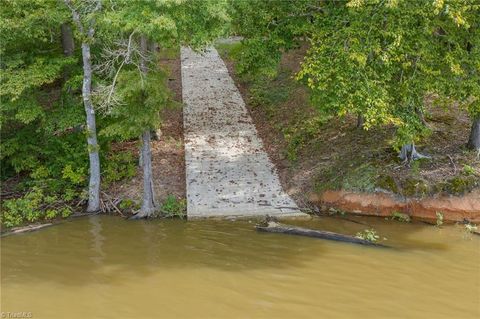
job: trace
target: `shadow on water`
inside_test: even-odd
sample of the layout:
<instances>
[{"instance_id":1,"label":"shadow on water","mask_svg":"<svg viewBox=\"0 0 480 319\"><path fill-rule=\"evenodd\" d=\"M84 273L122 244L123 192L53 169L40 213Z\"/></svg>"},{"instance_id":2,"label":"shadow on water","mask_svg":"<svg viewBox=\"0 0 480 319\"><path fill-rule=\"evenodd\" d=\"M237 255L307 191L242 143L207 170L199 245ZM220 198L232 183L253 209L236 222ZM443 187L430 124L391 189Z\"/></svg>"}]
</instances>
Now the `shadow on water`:
<instances>
[{"instance_id":1,"label":"shadow on water","mask_svg":"<svg viewBox=\"0 0 480 319\"><path fill-rule=\"evenodd\" d=\"M294 267L322 253L325 243L317 240L314 245L304 243L310 239L290 240L280 237L255 233L254 223L221 221L199 221L189 222L174 220L128 221L108 216L93 216L33 233L17 235L2 239L2 278L5 282L44 281L57 281L62 284L82 285L113 273L124 273L130 276L147 276L163 268L175 269L213 267L226 271L243 271L266 268Z\"/></svg>"}]
</instances>

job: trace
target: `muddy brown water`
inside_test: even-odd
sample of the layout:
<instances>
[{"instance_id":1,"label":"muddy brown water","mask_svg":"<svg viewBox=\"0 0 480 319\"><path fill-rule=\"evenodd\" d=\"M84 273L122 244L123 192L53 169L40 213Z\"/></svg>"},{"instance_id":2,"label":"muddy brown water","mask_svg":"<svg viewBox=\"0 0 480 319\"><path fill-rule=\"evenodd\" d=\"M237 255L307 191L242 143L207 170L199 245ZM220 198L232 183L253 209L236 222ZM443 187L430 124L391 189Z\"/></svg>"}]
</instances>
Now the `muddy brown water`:
<instances>
[{"instance_id":1,"label":"muddy brown water","mask_svg":"<svg viewBox=\"0 0 480 319\"><path fill-rule=\"evenodd\" d=\"M370 225L395 249L381 249L279 234L258 233L253 230L253 221L126 221L116 217L96 216L67 222L36 232L6 237L1 239L1 312L30 312L33 318L480 318L480 236L469 235L459 226L434 227L422 224L408 224L371 218L350 217ZM352 234L368 226L332 218L317 218L310 221L296 221L298 225Z\"/></svg>"}]
</instances>

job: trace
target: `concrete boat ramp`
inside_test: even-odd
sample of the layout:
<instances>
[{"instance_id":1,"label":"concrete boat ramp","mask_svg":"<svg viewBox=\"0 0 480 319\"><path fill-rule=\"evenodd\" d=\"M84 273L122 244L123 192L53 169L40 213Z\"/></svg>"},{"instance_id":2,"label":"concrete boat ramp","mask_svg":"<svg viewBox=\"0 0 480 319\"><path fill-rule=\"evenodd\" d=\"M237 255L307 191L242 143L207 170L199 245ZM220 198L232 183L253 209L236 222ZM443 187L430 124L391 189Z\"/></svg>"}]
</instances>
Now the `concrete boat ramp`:
<instances>
[{"instance_id":1,"label":"concrete boat ramp","mask_svg":"<svg viewBox=\"0 0 480 319\"><path fill-rule=\"evenodd\" d=\"M248 113L241 95L229 74L226 66L214 48L210 48L202 54L196 53L188 48L181 48L181 64L184 110L185 155L186 161L187 218L222 217L243 217L268 215L280 217L285 216L304 216L295 203L283 190L274 166L267 156L251 118Z\"/></svg>"}]
</instances>

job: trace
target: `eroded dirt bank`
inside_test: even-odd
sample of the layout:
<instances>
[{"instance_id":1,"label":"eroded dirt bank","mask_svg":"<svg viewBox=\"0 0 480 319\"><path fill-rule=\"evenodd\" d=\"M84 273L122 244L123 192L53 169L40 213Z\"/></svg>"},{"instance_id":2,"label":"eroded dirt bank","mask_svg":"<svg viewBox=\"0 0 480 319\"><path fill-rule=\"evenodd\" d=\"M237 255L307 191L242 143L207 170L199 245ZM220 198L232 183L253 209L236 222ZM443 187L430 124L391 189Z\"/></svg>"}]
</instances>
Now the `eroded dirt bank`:
<instances>
[{"instance_id":1,"label":"eroded dirt bank","mask_svg":"<svg viewBox=\"0 0 480 319\"><path fill-rule=\"evenodd\" d=\"M310 202L324 210L331 208L348 212L354 214L389 217L396 212L406 214L411 217L423 220L433 221L437 219L437 213L441 213L445 221L457 222L461 222L465 220L476 223L480 222L480 191L478 190L463 196L440 196L431 198L417 199L410 198L402 199L389 194L377 193L358 193L343 191L326 191L321 194L311 194L309 197Z\"/></svg>"}]
</instances>

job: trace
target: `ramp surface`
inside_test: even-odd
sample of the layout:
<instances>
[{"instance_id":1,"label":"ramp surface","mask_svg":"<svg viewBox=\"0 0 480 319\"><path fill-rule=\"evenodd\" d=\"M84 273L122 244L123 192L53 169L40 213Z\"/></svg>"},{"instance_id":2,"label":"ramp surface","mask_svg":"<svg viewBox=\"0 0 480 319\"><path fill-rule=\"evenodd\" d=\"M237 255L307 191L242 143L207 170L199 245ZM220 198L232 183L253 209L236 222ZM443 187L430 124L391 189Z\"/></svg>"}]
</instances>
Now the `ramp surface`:
<instances>
[{"instance_id":1,"label":"ramp surface","mask_svg":"<svg viewBox=\"0 0 480 319\"><path fill-rule=\"evenodd\" d=\"M298 210L295 203L283 190L274 166L269 159L245 106L244 102L225 65L215 49L211 48L201 55L188 48L181 48L181 63L184 110L184 124L186 167L187 217L254 216L258 215L289 216L305 215Z\"/></svg>"}]
</instances>

